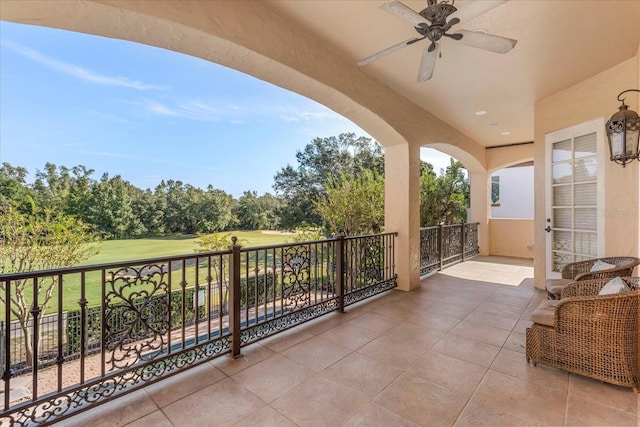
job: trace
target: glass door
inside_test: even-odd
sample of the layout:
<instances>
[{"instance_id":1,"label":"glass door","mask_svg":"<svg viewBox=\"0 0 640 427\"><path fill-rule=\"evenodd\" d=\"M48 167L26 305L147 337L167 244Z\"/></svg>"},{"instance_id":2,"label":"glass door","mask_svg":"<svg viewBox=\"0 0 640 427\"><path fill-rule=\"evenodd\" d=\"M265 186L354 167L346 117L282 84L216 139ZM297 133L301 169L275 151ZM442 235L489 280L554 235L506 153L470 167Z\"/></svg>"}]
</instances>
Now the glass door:
<instances>
[{"instance_id":1,"label":"glass door","mask_svg":"<svg viewBox=\"0 0 640 427\"><path fill-rule=\"evenodd\" d=\"M558 276L564 266L568 263L597 257L602 255L603 242L599 235L602 231L603 220L600 210L602 181L599 171L599 148L603 146L602 119L548 134L546 139L547 157L547 216L545 224L547 235L547 267L548 277Z\"/></svg>"}]
</instances>

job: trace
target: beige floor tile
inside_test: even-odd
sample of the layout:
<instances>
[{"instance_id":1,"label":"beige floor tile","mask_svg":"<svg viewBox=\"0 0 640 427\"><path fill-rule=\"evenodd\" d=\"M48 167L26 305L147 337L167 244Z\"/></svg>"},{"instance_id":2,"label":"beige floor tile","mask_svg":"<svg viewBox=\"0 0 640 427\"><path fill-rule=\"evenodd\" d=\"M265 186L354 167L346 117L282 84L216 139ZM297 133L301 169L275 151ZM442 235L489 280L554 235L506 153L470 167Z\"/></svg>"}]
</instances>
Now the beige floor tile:
<instances>
[{"instance_id":1,"label":"beige floor tile","mask_svg":"<svg viewBox=\"0 0 640 427\"><path fill-rule=\"evenodd\" d=\"M269 403L299 384L305 381L313 375L312 370L293 361L281 355L277 354L259 363L236 374L231 377L234 382L246 388L265 402Z\"/></svg>"},{"instance_id":2,"label":"beige floor tile","mask_svg":"<svg viewBox=\"0 0 640 427\"><path fill-rule=\"evenodd\" d=\"M151 385L145 388L146 391L156 404L161 408L192 393L196 392L221 380L227 376L209 362L205 364L192 368L180 375L173 376Z\"/></svg>"},{"instance_id":3,"label":"beige floor tile","mask_svg":"<svg viewBox=\"0 0 640 427\"><path fill-rule=\"evenodd\" d=\"M369 357L357 353L353 353L329 367L321 374L326 378L350 388L360 391L369 397L373 397L376 395L403 372L403 369L396 367L383 364Z\"/></svg>"},{"instance_id":4,"label":"beige floor tile","mask_svg":"<svg viewBox=\"0 0 640 427\"><path fill-rule=\"evenodd\" d=\"M173 427L172 423L168 419L160 410L158 410L148 415L130 423L125 425L128 427Z\"/></svg>"},{"instance_id":5,"label":"beige floor tile","mask_svg":"<svg viewBox=\"0 0 640 427\"><path fill-rule=\"evenodd\" d=\"M162 410L175 427L208 426L230 426L262 408L264 403L245 388L235 383L230 379L226 379L175 402L166 407Z\"/></svg>"},{"instance_id":6,"label":"beige floor tile","mask_svg":"<svg viewBox=\"0 0 640 427\"><path fill-rule=\"evenodd\" d=\"M281 352L313 337L314 335L297 328L293 328L277 334L261 341L260 344L275 352Z\"/></svg>"},{"instance_id":7,"label":"beige floor tile","mask_svg":"<svg viewBox=\"0 0 640 427\"><path fill-rule=\"evenodd\" d=\"M486 296L484 295L480 296L474 295L450 295L442 299L440 302L445 304L449 304L462 307L474 309L485 300Z\"/></svg>"},{"instance_id":8,"label":"beige floor tile","mask_svg":"<svg viewBox=\"0 0 640 427\"><path fill-rule=\"evenodd\" d=\"M419 425L393 412L374 403L369 403L357 414L344 425L344 427L361 427L384 426L407 427L418 427Z\"/></svg>"},{"instance_id":9,"label":"beige floor tile","mask_svg":"<svg viewBox=\"0 0 640 427\"><path fill-rule=\"evenodd\" d=\"M230 376L259 362L277 353L260 344L256 343L241 349L242 355L235 359L228 356L223 356L216 359L212 362L215 366L227 375Z\"/></svg>"},{"instance_id":10,"label":"beige floor tile","mask_svg":"<svg viewBox=\"0 0 640 427\"><path fill-rule=\"evenodd\" d=\"M106 427L123 426L140 418L155 412L159 409L157 406L144 390L140 390L90 410L57 424L62 427L84 427L88 425L87 420L91 420L91 427Z\"/></svg>"},{"instance_id":11,"label":"beige floor tile","mask_svg":"<svg viewBox=\"0 0 640 427\"><path fill-rule=\"evenodd\" d=\"M428 380L452 390L459 392L468 396L472 394L488 370L487 368L434 351L429 351L422 356L406 371L408 375L416 376L420 376Z\"/></svg>"},{"instance_id":12,"label":"beige floor tile","mask_svg":"<svg viewBox=\"0 0 640 427\"><path fill-rule=\"evenodd\" d=\"M496 302L485 301L477 307L474 313L482 313L493 314L516 319L519 319L526 306L524 307L518 307L502 303Z\"/></svg>"},{"instance_id":13,"label":"beige floor tile","mask_svg":"<svg viewBox=\"0 0 640 427\"><path fill-rule=\"evenodd\" d=\"M373 330L345 324L327 331L320 335L319 336L349 349L356 350L374 339L381 334Z\"/></svg>"},{"instance_id":14,"label":"beige floor tile","mask_svg":"<svg viewBox=\"0 0 640 427\"><path fill-rule=\"evenodd\" d=\"M409 323L406 323L389 331L357 350L357 352L373 358L383 363L402 368L407 368L420 356L436 343L440 337L445 333L441 331L415 326ZM389 351L390 348L396 349L396 351Z\"/></svg>"},{"instance_id":15,"label":"beige floor tile","mask_svg":"<svg viewBox=\"0 0 640 427\"><path fill-rule=\"evenodd\" d=\"M496 297L515 297L523 299L527 301L527 305L531 297L536 293L535 289L531 287L526 287L521 285L517 287L507 286L503 286L497 289L492 295Z\"/></svg>"},{"instance_id":16,"label":"beige floor tile","mask_svg":"<svg viewBox=\"0 0 640 427\"><path fill-rule=\"evenodd\" d=\"M575 374L570 374L569 379L569 396L582 400L591 401L625 412L632 414L638 414L640 411L638 398L638 394L634 393L631 388L625 388L613 385Z\"/></svg>"},{"instance_id":17,"label":"beige floor tile","mask_svg":"<svg viewBox=\"0 0 640 427\"><path fill-rule=\"evenodd\" d=\"M299 329L304 332L313 335L319 335L340 325L349 319L347 319L339 313L332 313L318 319L305 323L299 326Z\"/></svg>"},{"instance_id":18,"label":"beige floor tile","mask_svg":"<svg viewBox=\"0 0 640 427\"><path fill-rule=\"evenodd\" d=\"M526 329L532 326L533 322L527 317L528 318L519 320L513 330L514 332L518 332L524 334L526 334Z\"/></svg>"},{"instance_id":19,"label":"beige floor tile","mask_svg":"<svg viewBox=\"0 0 640 427\"><path fill-rule=\"evenodd\" d=\"M405 305L399 304L400 303L396 302L381 305L375 310L375 314L391 318L402 322L408 320L412 315L412 311L408 310Z\"/></svg>"},{"instance_id":20,"label":"beige floor tile","mask_svg":"<svg viewBox=\"0 0 640 427\"><path fill-rule=\"evenodd\" d=\"M288 349L282 353L286 357L295 361L317 372L321 371L344 357L353 351L332 341L319 337L315 337Z\"/></svg>"},{"instance_id":21,"label":"beige floor tile","mask_svg":"<svg viewBox=\"0 0 640 427\"><path fill-rule=\"evenodd\" d=\"M567 418L566 425L579 427L584 426L592 426L596 427L605 426L615 426L620 427L625 426L634 427L638 427L638 413L633 414L626 412L614 409L609 406L603 405L593 400L584 400L570 395L568 398L567 411Z\"/></svg>"},{"instance_id":22,"label":"beige floor tile","mask_svg":"<svg viewBox=\"0 0 640 427\"><path fill-rule=\"evenodd\" d=\"M526 348L526 336L524 333L516 332L512 332L507 339L503 346L506 349L512 350L525 354Z\"/></svg>"},{"instance_id":23,"label":"beige floor tile","mask_svg":"<svg viewBox=\"0 0 640 427\"><path fill-rule=\"evenodd\" d=\"M510 317L513 315L503 315L496 313L490 313L479 311L475 311L468 315L465 320L499 328L504 329L510 331L514 328L519 319L518 317Z\"/></svg>"},{"instance_id":24,"label":"beige floor tile","mask_svg":"<svg viewBox=\"0 0 640 427\"><path fill-rule=\"evenodd\" d=\"M365 394L343 386L321 377L317 376L294 388L271 404L273 408L300 426L326 426L331 427L342 425L358 413L368 400Z\"/></svg>"},{"instance_id":25,"label":"beige floor tile","mask_svg":"<svg viewBox=\"0 0 640 427\"><path fill-rule=\"evenodd\" d=\"M294 427L297 425L269 406L265 406L253 414L243 419L234 426L236 427Z\"/></svg>"},{"instance_id":26,"label":"beige floor tile","mask_svg":"<svg viewBox=\"0 0 640 427\"><path fill-rule=\"evenodd\" d=\"M524 297L516 296L501 294L497 294L494 292L493 294L486 298L486 302L491 302L506 305L512 306L516 308L520 309L520 311L524 310L528 305L531 298L530 296Z\"/></svg>"},{"instance_id":27,"label":"beige floor tile","mask_svg":"<svg viewBox=\"0 0 640 427\"><path fill-rule=\"evenodd\" d=\"M451 426L466 403L467 396L430 381L419 376L412 376L408 374L404 374L399 377L374 399L375 403L401 416L421 425L430 426Z\"/></svg>"},{"instance_id":28,"label":"beige floor tile","mask_svg":"<svg viewBox=\"0 0 640 427\"><path fill-rule=\"evenodd\" d=\"M449 332L452 334L472 339L496 346L501 347L505 342L509 335L509 331L503 329L464 320Z\"/></svg>"},{"instance_id":29,"label":"beige floor tile","mask_svg":"<svg viewBox=\"0 0 640 427\"><path fill-rule=\"evenodd\" d=\"M422 325L435 329L447 332L454 328L461 320L458 318L448 316L434 313L434 312L428 309L427 311L418 314L408 321L415 324Z\"/></svg>"},{"instance_id":30,"label":"beige floor tile","mask_svg":"<svg viewBox=\"0 0 640 427\"><path fill-rule=\"evenodd\" d=\"M439 302L436 304L434 304L429 307L429 311L433 313L450 317L453 317L461 320L467 317L474 309L473 307L462 307L457 305L449 304Z\"/></svg>"},{"instance_id":31,"label":"beige floor tile","mask_svg":"<svg viewBox=\"0 0 640 427\"><path fill-rule=\"evenodd\" d=\"M450 334L448 335L433 346L433 350L469 362L488 368L490 367L494 359L500 350L500 347L495 346L478 341Z\"/></svg>"},{"instance_id":32,"label":"beige floor tile","mask_svg":"<svg viewBox=\"0 0 640 427\"><path fill-rule=\"evenodd\" d=\"M566 393L559 391L494 371L490 370L482 381L455 423L456 426L558 426L564 425L566 401Z\"/></svg>"},{"instance_id":33,"label":"beige floor tile","mask_svg":"<svg viewBox=\"0 0 640 427\"><path fill-rule=\"evenodd\" d=\"M359 327L371 330L375 332L382 333L396 326L402 321L393 319L389 317L383 316L378 315L374 313L366 313L362 315L349 321L345 324Z\"/></svg>"},{"instance_id":34,"label":"beige floor tile","mask_svg":"<svg viewBox=\"0 0 640 427\"><path fill-rule=\"evenodd\" d=\"M565 371L545 366L539 364L535 367L527 363L525 355L519 352L502 348L492 364L490 369L496 371L544 386L552 388L566 394L568 390L569 378L569 374Z\"/></svg>"}]
</instances>

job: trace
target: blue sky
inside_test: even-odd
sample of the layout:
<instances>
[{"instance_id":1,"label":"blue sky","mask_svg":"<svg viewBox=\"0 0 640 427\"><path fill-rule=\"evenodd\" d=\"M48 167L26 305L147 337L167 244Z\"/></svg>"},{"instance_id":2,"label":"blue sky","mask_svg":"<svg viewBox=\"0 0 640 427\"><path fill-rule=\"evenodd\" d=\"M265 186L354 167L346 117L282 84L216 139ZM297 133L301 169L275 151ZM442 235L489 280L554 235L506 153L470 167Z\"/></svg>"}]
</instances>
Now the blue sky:
<instances>
[{"instance_id":1,"label":"blue sky","mask_svg":"<svg viewBox=\"0 0 640 427\"><path fill-rule=\"evenodd\" d=\"M81 164L95 170L94 178L99 179L103 172L122 177L142 189L153 188L163 179L175 179L202 188L210 184L238 197L247 189L260 193L271 192L274 174L288 164L296 165L295 153L316 137L326 137L348 132L369 136L366 132L345 118L314 101L228 68L193 57L157 48L124 41L47 28L0 22L0 161L27 168L32 175L48 162L69 167ZM436 170L448 164L448 157L428 149L422 157L434 164Z\"/></svg>"}]
</instances>

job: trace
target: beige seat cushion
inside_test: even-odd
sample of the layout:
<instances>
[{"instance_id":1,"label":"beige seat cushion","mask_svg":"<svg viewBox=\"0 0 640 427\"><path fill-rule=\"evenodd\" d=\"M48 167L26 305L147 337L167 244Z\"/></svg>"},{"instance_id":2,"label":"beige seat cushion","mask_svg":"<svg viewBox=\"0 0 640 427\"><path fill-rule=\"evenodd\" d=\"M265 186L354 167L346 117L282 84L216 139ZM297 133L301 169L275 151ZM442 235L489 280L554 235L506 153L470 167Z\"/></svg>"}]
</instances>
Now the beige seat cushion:
<instances>
[{"instance_id":1,"label":"beige seat cushion","mask_svg":"<svg viewBox=\"0 0 640 427\"><path fill-rule=\"evenodd\" d=\"M572 279L546 279L546 289L548 292L558 296L560 296L561 292L567 285L573 281Z\"/></svg>"},{"instance_id":2,"label":"beige seat cushion","mask_svg":"<svg viewBox=\"0 0 640 427\"><path fill-rule=\"evenodd\" d=\"M539 307L534 310L531 315L531 320L535 323L552 327L556 326L555 325L555 307L562 301L556 300L544 300Z\"/></svg>"}]
</instances>

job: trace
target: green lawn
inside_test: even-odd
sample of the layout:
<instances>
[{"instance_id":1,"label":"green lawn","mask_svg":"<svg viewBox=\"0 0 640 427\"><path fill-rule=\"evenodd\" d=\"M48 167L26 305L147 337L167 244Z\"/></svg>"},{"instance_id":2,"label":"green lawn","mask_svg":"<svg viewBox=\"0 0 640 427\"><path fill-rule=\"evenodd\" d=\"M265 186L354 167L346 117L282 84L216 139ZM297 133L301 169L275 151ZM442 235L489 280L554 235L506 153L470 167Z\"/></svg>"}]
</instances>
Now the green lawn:
<instances>
[{"instance_id":1,"label":"green lawn","mask_svg":"<svg viewBox=\"0 0 640 427\"><path fill-rule=\"evenodd\" d=\"M198 248L196 241L198 237L190 236L171 236L173 237L103 241L100 247L100 252L80 265L90 265L131 260L158 258L168 256L193 254ZM223 234L235 235L243 247L252 247L284 243L290 236L279 234L269 234L258 231L235 231ZM63 310L77 310L80 297L80 274L65 276L63 299ZM91 272L86 275L85 297L88 301L89 306L98 306L101 299L100 272ZM46 313L50 314L57 312L57 291L54 291L54 296ZM172 278L175 288L181 279L181 271L173 271ZM3 303L0 307L0 319L4 319L5 306ZM202 267L200 273L201 281L207 275ZM188 273L193 277L194 268L190 268ZM193 278L187 278L188 283L193 283ZM26 294L32 295L31 289L27 289Z\"/></svg>"},{"instance_id":2,"label":"green lawn","mask_svg":"<svg viewBox=\"0 0 640 427\"><path fill-rule=\"evenodd\" d=\"M155 238L104 241L100 247L100 252L79 265L88 265L131 260L154 258L177 255L191 254L199 248L196 242L198 238L194 236L172 236ZM246 247L269 245L284 243L290 236L278 234L267 234L260 231L235 231L222 233L237 237L241 246Z\"/></svg>"}]
</instances>

